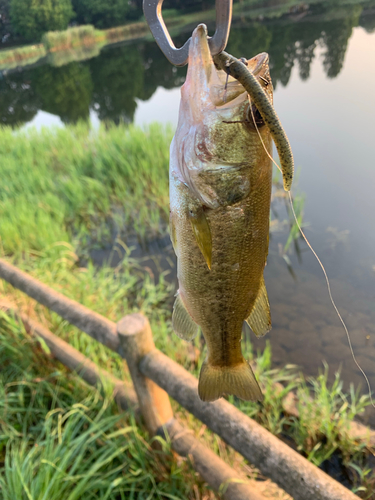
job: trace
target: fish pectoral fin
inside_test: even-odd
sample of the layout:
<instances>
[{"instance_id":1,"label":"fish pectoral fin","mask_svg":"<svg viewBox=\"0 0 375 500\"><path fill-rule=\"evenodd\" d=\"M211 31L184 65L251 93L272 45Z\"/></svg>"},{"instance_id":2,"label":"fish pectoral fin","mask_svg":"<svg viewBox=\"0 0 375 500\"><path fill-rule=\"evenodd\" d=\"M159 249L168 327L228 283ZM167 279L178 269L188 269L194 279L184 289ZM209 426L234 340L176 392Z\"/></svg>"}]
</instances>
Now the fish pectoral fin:
<instances>
[{"instance_id":1,"label":"fish pectoral fin","mask_svg":"<svg viewBox=\"0 0 375 500\"><path fill-rule=\"evenodd\" d=\"M216 400L226 394L234 395L244 400L257 401L263 401L263 396L261 390L256 380L253 372L248 362L243 358L243 362L234 366L211 366L206 359L202 366L199 378L198 393L201 400L207 402Z\"/></svg>"},{"instance_id":2,"label":"fish pectoral fin","mask_svg":"<svg viewBox=\"0 0 375 500\"><path fill-rule=\"evenodd\" d=\"M170 214L169 219L169 228L171 240L174 252L175 254L176 252L177 244L176 227L173 220L172 214Z\"/></svg>"},{"instance_id":3,"label":"fish pectoral fin","mask_svg":"<svg viewBox=\"0 0 375 500\"><path fill-rule=\"evenodd\" d=\"M177 237L175 224L173 214L171 211L170 216L170 237L175 254L177 254Z\"/></svg>"},{"instance_id":4,"label":"fish pectoral fin","mask_svg":"<svg viewBox=\"0 0 375 500\"><path fill-rule=\"evenodd\" d=\"M266 288L265 286L264 277L262 276L261 282L257 297L254 304L253 308L249 316L246 321L250 327L257 337L263 336L270 331L271 327L271 319L269 302Z\"/></svg>"},{"instance_id":5,"label":"fish pectoral fin","mask_svg":"<svg viewBox=\"0 0 375 500\"><path fill-rule=\"evenodd\" d=\"M189 341L193 340L198 333L199 327L194 321L186 309L184 304L179 293L177 293L176 299L173 307L172 322L172 326L174 331L178 337L184 340Z\"/></svg>"},{"instance_id":6,"label":"fish pectoral fin","mask_svg":"<svg viewBox=\"0 0 375 500\"><path fill-rule=\"evenodd\" d=\"M189 208L189 217L195 237L196 241L201 252L206 262L209 269L211 269L212 251L212 239L210 227L208 222L204 211L202 207L197 208L196 207L192 208Z\"/></svg>"}]
</instances>

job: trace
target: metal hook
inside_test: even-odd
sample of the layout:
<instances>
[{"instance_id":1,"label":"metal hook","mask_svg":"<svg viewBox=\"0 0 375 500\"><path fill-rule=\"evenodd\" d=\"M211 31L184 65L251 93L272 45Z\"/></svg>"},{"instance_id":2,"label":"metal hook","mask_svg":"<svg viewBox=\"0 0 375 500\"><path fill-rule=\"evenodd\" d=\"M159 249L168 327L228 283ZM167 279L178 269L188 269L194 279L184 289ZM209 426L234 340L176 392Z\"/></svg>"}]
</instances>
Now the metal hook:
<instances>
[{"instance_id":1,"label":"metal hook","mask_svg":"<svg viewBox=\"0 0 375 500\"><path fill-rule=\"evenodd\" d=\"M158 45L169 61L176 66L184 66L188 61L189 46L191 38L189 38L181 48L176 48L169 34L161 14L163 0L143 0L143 6L144 14L150 29ZM221 52L225 49L229 35L232 16L232 6L233 0L216 0L216 30L213 36L208 39L210 50L213 56Z\"/></svg>"}]
</instances>

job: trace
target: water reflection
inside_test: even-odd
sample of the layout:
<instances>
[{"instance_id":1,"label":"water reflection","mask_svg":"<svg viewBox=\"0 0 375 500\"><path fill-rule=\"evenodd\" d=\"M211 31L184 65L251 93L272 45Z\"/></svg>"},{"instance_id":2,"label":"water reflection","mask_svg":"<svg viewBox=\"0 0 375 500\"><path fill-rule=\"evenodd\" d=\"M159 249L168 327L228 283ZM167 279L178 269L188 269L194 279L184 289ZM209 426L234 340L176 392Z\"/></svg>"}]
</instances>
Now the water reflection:
<instances>
[{"instance_id":1,"label":"water reflection","mask_svg":"<svg viewBox=\"0 0 375 500\"><path fill-rule=\"evenodd\" d=\"M89 64L93 85L93 104L100 120L111 120L117 123L121 120L128 122L132 122L137 105L135 99L142 98L141 94L144 86L144 72L143 59L140 52L135 50L129 50L129 47L120 47L102 52L98 57L90 60Z\"/></svg>"},{"instance_id":2,"label":"water reflection","mask_svg":"<svg viewBox=\"0 0 375 500\"><path fill-rule=\"evenodd\" d=\"M41 111L42 110L59 116L64 123L73 123L79 120L88 120L90 109L90 103L92 102L93 84L89 68L87 65L73 62L62 67L43 66L35 69L32 74L32 86L39 99Z\"/></svg>"},{"instance_id":3,"label":"water reflection","mask_svg":"<svg viewBox=\"0 0 375 500\"><path fill-rule=\"evenodd\" d=\"M0 124L13 126L27 122L32 120L40 107L40 102L31 84L30 74L21 73L0 79Z\"/></svg>"},{"instance_id":4,"label":"water reflection","mask_svg":"<svg viewBox=\"0 0 375 500\"><path fill-rule=\"evenodd\" d=\"M73 123L80 119L88 120L90 108L97 112L99 119L132 122L137 105L136 99L147 100L152 96L158 87L171 88L180 86L183 81L186 69L173 67L161 53L155 43L144 42L103 49L96 58L97 47L89 54L73 53L54 55L49 64L21 71L14 71L4 74L0 80L0 121L4 124L14 125L29 122L39 109L58 115L64 123ZM322 63L327 76L332 79L340 73L353 27L362 26L371 33L375 28L375 10L370 8L375 2L366 3L366 10L359 4L340 6L335 1L309 5L303 3L300 9L293 9L275 19L272 9L255 12L249 10L234 20L227 51L236 55L249 57L262 51L269 51L272 77L275 86L288 84L294 65L298 64L300 77L303 81L309 78L311 65L318 45L322 46L324 55ZM185 42L186 34L175 37L176 46ZM79 62L86 55L92 59Z\"/></svg>"},{"instance_id":5,"label":"water reflection","mask_svg":"<svg viewBox=\"0 0 375 500\"><path fill-rule=\"evenodd\" d=\"M275 88L279 81L284 87L288 84L295 62L299 67L299 73L301 80L309 79L311 66L317 45L325 47L323 65L326 75L330 78L336 77L341 71L350 36L354 27L361 26L361 22L367 22L367 16L360 17L363 9L360 5L341 7L331 11L332 1L324 4L312 5L309 10L304 12L304 17L297 21L289 17L279 19L275 21L253 22L246 23L244 19L232 29L227 51L231 53L248 57L261 51L265 51L270 54L271 74Z\"/></svg>"}]
</instances>

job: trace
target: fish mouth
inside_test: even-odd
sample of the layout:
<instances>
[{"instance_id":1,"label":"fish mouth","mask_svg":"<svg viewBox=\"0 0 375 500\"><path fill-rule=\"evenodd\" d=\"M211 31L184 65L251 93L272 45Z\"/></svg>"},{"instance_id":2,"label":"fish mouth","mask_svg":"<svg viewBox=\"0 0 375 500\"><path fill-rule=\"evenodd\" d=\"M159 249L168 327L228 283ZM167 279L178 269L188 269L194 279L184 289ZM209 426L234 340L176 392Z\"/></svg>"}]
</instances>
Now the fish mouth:
<instances>
[{"instance_id":1,"label":"fish mouth","mask_svg":"<svg viewBox=\"0 0 375 500\"><path fill-rule=\"evenodd\" d=\"M207 28L205 24L199 24L192 35L189 52L189 62L186 80L184 87L188 92L187 98L194 96L196 101L200 101L200 105L206 108L219 107L231 107L231 103L235 100L238 104L238 97L242 95L244 100L247 99L247 93L242 85L235 79L227 75L225 71L218 69L215 65L209 48ZM269 74L269 56L265 51L248 60L241 59L265 89L269 86L271 82Z\"/></svg>"},{"instance_id":2,"label":"fish mouth","mask_svg":"<svg viewBox=\"0 0 375 500\"><path fill-rule=\"evenodd\" d=\"M205 79L209 81L214 64L209 47L207 26L204 24L199 24L192 34L189 52L189 63L187 75L187 79L194 77L198 79Z\"/></svg>"},{"instance_id":3,"label":"fish mouth","mask_svg":"<svg viewBox=\"0 0 375 500\"><path fill-rule=\"evenodd\" d=\"M252 72L254 76L261 76L265 77L269 71L269 57L268 53L264 52L261 53L255 56L246 62L248 69Z\"/></svg>"},{"instance_id":4,"label":"fish mouth","mask_svg":"<svg viewBox=\"0 0 375 500\"><path fill-rule=\"evenodd\" d=\"M211 103L210 94L210 90L212 86L212 81L217 79L216 71L210 51L208 43L208 38L207 27L203 24L199 24L192 34L189 50L188 67L186 79L184 84L181 89L183 102L189 102L194 116L198 119L199 111L209 107Z\"/></svg>"}]
</instances>

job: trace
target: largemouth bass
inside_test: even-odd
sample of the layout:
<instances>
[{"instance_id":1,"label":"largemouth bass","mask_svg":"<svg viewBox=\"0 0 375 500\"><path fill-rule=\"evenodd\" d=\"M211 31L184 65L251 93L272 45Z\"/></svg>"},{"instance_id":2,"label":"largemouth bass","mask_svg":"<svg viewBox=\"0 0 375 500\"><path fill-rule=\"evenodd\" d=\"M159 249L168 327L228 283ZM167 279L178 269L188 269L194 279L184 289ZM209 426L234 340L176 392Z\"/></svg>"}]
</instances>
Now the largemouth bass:
<instances>
[{"instance_id":1,"label":"largemouth bass","mask_svg":"<svg viewBox=\"0 0 375 500\"><path fill-rule=\"evenodd\" d=\"M248 323L257 336L263 336L271 327L269 304L263 276L268 251L270 202L272 181L272 166L267 151L272 151L270 130L263 124L261 116L242 85L233 79L228 82L226 72L216 69L209 50L206 27L200 24L193 33L190 44L187 78L181 90L181 100L177 130L171 145L170 158L170 216L171 238L178 262L177 271L179 286L172 318L173 328L177 335L186 340L192 340L201 326L208 352L200 373L198 392L202 401L213 401L227 393L245 400L262 400L262 394L251 368L241 353L241 340L244 321ZM271 102L273 93L268 64L268 55L263 53L248 61L249 68L262 86Z\"/></svg>"}]
</instances>

